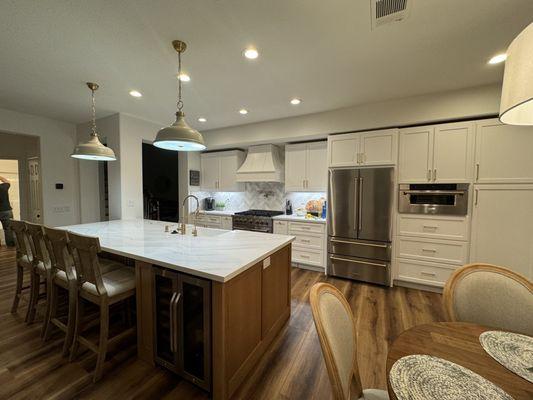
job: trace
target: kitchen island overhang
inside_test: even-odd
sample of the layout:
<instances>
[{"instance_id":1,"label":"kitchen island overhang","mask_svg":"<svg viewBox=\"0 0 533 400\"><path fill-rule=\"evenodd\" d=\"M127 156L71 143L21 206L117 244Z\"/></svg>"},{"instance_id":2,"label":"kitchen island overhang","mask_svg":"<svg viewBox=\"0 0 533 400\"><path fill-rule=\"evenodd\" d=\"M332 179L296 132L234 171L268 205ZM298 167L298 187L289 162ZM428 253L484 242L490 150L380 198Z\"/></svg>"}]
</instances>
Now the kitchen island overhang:
<instances>
[{"instance_id":1,"label":"kitchen island overhang","mask_svg":"<svg viewBox=\"0 0 533 400\"><path fill-rule=\"evenodd\" d=\"M210 332L205 336L204 351L207 355L204 380L198 379L177 366L174 370L205 389L210 390L214 399L226 399L232 396L290 317L290 289L291 243L295 237L244 231L228 231L206 228L198 228L198 236L174 234L164 231L168 223L146 220L118 220L62 227L76 233L99 237L102 250L134 261L136 270L137 322L137 341L139 358L153 365L157 363L165 366L167 362L157 362L156 349L162 347L158 334L161 327L156 322L162 292L158 292L156 278L176 276L176 283L172 286L177 293L185 282L196 283L206 291L203 297L206 303L204 309L206 316L200 325ZM179 326L174 319L170 330L176 341L183 340L183 326ZM182 308L186 301L183 297L179 306L174 295L169 303L170 309L174 306L177 314L183 316ZM176 363L183 362L184 355L176 349ZM182 330L181 336L174 332Z\"/></svg>"}]
</instances>

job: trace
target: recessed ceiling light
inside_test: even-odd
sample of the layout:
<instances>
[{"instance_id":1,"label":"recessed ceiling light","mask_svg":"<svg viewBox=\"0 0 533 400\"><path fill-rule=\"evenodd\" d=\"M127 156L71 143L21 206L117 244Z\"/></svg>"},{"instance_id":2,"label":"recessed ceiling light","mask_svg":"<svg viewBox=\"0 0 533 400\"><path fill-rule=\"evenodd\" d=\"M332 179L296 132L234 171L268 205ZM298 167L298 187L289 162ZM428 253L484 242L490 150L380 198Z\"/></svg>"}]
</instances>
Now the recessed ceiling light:
<instances>
[{"instance_id":1,"label":"recessed ceiling light","mask_svg":"<svg viewBox=\"0 0 533 400\"><path fill-rule=\"evenodd\" d=\"M259 54L256 48L246 48L244 52L244 56L249 59L255 59L257 58Z\"/></svg>"},{"instance_id":2,"label":"recessed ceiling light","mask_svg":"<svg viewBox=\"0 0 533 400\"><path fill-rule=\"evenodd\" d=\"M198 117L198 121L203 123L204 122L208 121L207 120L206 118L202 117L200 117L199 119Z\"/></svg>"},{"instance_id":3,"label":"recessed ceiling light","mask_svg":"<svg viewBox=\"0 0 533 400\"><path fill-rule=\"evenodd\" d=\"M142 95L139 91L133 90L132 90L128 93L133 97L138 98L142 97Z\"/></svg>"},{"instance_id":4,"label":"recessed ceiling light","mask_svg":"<svg viewBox=\"0 0 533 400\"><path fill-rule=\"evenodd\" d=\"M294 98L290 100L290 103L293 105L299 105L301 103L301 99L297 98Z\"/></svg>"},{"instance_id":5,"label":"recessed ceiling light","mask_svg":"<svg viewBox=\"0 0 533 400\"><path fill-rule=\"evenodd\" d=\"M178 75L178 79L180 79L180 81L185 82L189 82L191 80L190 76L184 73L180 73L182 74Z\"/></svg>"},{"instance_id":6,"label":"recessed ceiling light","mask_svg":"<svg viewBox=\"0 0 533 400\"><path fill-rule=\"evenodd\" d=\"M240 114L244 115L248 114L248 110L244 109L240 109L239 112Z\"/></svg>"},{"instance_id":7,"label":"recessed ceiling light","mask_svg":"<svg viewBox=\"0 0 533 400\"><path fill-rule=\"evenodd\" d=\"M488 62L490 64L497 64L505 61L507 57L508 56L504 53L493 56Z\"/></svg>"}]
</instances>

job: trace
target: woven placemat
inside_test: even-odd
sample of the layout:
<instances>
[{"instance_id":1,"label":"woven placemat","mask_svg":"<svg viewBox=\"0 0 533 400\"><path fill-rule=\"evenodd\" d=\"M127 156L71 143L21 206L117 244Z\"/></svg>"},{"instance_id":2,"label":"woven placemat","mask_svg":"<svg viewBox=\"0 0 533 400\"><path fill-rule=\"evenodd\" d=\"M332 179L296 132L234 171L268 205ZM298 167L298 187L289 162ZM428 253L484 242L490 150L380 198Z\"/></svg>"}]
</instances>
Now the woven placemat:
<instances>
[{"instance_id":1,"label":"woven placemat","mask_svg":"<svg viewBox=\"0 0 533 400\"><path fill-rule=\"evenodd\" d=\"M528 336L509 332L497 331L486 331L480 335L479 339L482 346L487 353L502 365L509 370L532 383L533 383L533 338Z\"/></svg>"},{"instance_id":2,"label":"woven placemat","mask_svg":"<svg viewBox=\"0 0 533 400\"><path fill-rule=\"evenodd\" d=\"M397 360L390 371L389 378L391 386L398 400L504 400L512 400L512 397L491 382L470 370L459 365L443 359L427 355L410 355Z\"/></svg>"}]
</instances>

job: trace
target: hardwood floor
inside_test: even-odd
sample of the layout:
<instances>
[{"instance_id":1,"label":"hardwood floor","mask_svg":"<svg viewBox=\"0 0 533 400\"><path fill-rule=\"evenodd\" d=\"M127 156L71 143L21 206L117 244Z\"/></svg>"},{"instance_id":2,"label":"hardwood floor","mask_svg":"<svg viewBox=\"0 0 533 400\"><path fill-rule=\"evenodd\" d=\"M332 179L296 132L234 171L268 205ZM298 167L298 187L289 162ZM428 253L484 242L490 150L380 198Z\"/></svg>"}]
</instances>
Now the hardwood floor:
<instances>
[{"instance_id":1,"label":"hardwood floor","mask_svg":"<svg viewBox=\"0 0 533 400\"><path fill-rule=\"evenodd\" d=\"M238 399L331 399L330 387L308 301L309 290L315 282L328 281L340 289L348 299L356 317L358 333L358 359L363 387L386 388L385 365L389 345L400 332L415 325L444 319L441 295L398 287L391 289L326 277L319 273L293 268L292 273L292 314L290 320L235 396ZM104 378L96 384L92 384L92 373L95 366L94 353L81 349L78 358L71 363L60 355L64 336L56 330L49 341L43 344L39 336L44 308L39 309L35 323L29 326L24 323L25 304L21 303L17 314L10 313L15 284L14 251L0 247L0 399L108 399L209 399L206 393L162 368L149 366L136 359L135 340L110 351L104 369Z\"/></svg>"}]
</instances>

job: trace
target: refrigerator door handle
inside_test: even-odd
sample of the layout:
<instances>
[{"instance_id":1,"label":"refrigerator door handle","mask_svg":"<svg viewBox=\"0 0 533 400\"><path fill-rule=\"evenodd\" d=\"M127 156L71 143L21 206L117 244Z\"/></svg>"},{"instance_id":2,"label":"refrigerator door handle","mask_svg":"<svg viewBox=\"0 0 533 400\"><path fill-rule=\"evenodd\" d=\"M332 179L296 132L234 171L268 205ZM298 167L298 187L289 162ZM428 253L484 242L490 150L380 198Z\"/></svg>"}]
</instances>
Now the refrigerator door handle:
<instances>
[{"instance_id":1,"label":"refrigerator door handle","mask_svg":"<svg viewBox=\"0 0 533 400\"><path fill-rule=\"evenodd\" d=\"M366 243L349 241L345 240L335 239L331 238L333 239L330 239L331 242L347 244L361 245L366 246L384 248L388 248L389 246L384 244Z\"/></svg>"},{"instance_id":2,"label":"refrigerator door handle","mask_svg":"<svg viewBox=\"0 0 533 400\"><path fill-rule=\"evenodd\" d=\"M363 179L361 176L359 179L359 193L358 204L358 217L359 225L358 230L361 231L362 229L362 214L363 186Z\"/></svg>"}]
</instances>

